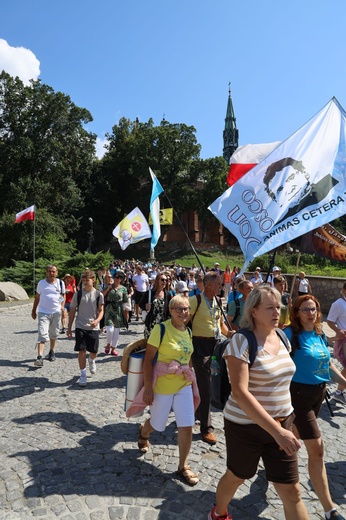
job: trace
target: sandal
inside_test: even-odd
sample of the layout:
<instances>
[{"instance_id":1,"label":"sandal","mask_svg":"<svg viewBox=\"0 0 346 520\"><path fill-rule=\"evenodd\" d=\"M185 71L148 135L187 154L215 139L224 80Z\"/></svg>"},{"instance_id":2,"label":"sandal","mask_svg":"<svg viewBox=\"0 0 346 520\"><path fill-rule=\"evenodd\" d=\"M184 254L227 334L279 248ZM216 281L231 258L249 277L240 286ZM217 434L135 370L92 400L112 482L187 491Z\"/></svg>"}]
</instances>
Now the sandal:
<instances>
[{"instance_id":1,"label":"sandal","mask_svg":"<svg viewBox=\"0 0 346 520\"><path fill-rule=\"evenodd\" d=\"M110 353L112 354L110 355L117 356L118 356L118 353L116 349L114 348L112 348Z\"/></svg>"},{"instance_id":2,"label":"sandal","mask_svg":"<svg viewBox=\"0 0 346 520\"><path fill-rule=\"evenodd\" d=\"M110 348L108 347L105 348L105 353L106 355L109 354L110 350Z\"/></svg>"},{"instance_id":3,"label":"sandal","mask_svg":"<svg viewBox=\"0 0 346 520\"><path fill-rule=\"evenodd\" d=\"M196 485L199 481L199 477L195 474L193 472L189 466L185 466L181 469L178 469L178 474L183 477L187 484L191 486L192 486Z\"/></svg>"},{"instance_id":4,"label":"sandal","mask_svg":"<svg viewBox=\"0 0 346 520\"><path fill-rule=\"evenodd\" d=\"M149 443L149 437L143 437L142 434L143 425L140 425L139 427L138 438L138 446L139 450L143 453L146 453L149 449L150 444Z\"/></svg>"}]
</instances>

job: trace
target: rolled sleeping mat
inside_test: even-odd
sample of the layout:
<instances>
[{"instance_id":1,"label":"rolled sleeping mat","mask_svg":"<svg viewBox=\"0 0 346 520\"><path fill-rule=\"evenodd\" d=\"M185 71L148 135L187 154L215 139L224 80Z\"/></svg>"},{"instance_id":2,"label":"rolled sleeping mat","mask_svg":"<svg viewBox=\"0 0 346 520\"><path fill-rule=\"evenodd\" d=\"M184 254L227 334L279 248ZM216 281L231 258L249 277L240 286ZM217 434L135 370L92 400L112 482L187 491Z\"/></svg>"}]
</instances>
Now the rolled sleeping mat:
<instances>
[{"instance_id":1,"label":"rolled sleeping mat","mask_svg":"<svg viewBox=\"0 0 346 520\"><path fill-rule=\"evenodd\" d=\"M145 350L138 352L133 352L129 355L128 368L127 378L126 383L125 406L125 413L131 405L134 399L139 392L143 386L144 382L143 367L145 354ZM144 414L144 410L132 416L133 417L139 417Z\"/></svg>"}]
</instances>

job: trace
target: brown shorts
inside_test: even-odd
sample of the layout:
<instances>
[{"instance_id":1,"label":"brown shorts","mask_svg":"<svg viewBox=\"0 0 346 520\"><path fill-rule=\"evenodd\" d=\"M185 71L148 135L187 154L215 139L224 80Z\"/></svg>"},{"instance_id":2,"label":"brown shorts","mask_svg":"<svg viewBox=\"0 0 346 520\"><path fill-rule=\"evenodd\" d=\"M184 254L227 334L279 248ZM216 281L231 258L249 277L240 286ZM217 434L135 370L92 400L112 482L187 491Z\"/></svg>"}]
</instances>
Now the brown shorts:
<instances>
[{"instance_id":1,"label":"brown shorts","mask_svg":"<svg viewBox=\"0 0 346 520\"><path fill-rule=\"evenodd\" d=\"M292 405L294 409L295 417L294 424L296 427L302 440L316 439L322 436L318 426L317 417L326 394L326 384L324 383L320 385L311 385L293 382L291 382L290 390L291 392Z\"/></svg>"},{"instance_id":2,"label":"brown shorts","mask_svg":"<svg viewBox=\"0 0 346 520\"><path fill-rule=\"evenodd\" d=\"M267 480L276 483L293 484L299 481L297 453L291 456L286 454L284 450L280 449L272 436L262 428L256 424L246 425L241 425L224 419L224 424L227 453L227 467L233 474L242 479L249 479L255 476L260 458L262 458L266 473ZM295 414L291 414L280 424L286 429L291 431Z\"/></svg>"}]
</instances>

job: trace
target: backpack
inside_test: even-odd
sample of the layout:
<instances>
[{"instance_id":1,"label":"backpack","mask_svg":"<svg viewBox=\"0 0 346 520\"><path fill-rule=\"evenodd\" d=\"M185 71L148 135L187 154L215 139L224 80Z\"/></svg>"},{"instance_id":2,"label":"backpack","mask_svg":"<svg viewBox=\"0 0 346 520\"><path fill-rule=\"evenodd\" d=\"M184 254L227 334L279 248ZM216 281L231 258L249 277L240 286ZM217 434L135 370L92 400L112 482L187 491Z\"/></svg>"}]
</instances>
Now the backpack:
<instances>
[{"instance_id":1,"label":"backpack","mask_svg":"<svg viewBox=\"0 0 346 520\"><path fill-rule=\"evenodd\" d=\"M211 359L211 405L220 410L223 410L231 391L231 385L228 376L226 361L223 356L225 349L229 342L229 338L219 342L215 345ZM243 334L247 339L249 346L249 370L254 363L257 353L257 342L254 332L246 328L242 328L237 330L236 334ZM289 342L287 337L281 329L276 328L276 333L282 341L287 349L289 351Z\"/></svg>"}]
</instances>

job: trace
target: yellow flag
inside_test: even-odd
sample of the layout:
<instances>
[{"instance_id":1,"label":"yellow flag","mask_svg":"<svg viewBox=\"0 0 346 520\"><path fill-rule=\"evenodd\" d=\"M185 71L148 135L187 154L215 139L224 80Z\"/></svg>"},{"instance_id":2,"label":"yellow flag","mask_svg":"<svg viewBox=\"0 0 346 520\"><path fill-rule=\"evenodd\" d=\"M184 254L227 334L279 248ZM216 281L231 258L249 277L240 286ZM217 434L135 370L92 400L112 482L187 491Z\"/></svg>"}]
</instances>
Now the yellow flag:
<instances>
[{"instance_id":1,"label":"yellow flag","mask_svg":"<svg viewBox=\"0 0 346 520\"><path fill-rule=\"evenodd\" d=\"M147 238L151 238L151 232L148 223L145 218L141 211L137 207L129 213L116 227L113 231L113 235L118 239L120 246L123 250L127 248L130 244L135 243L139 241Z\"/></svg>"},{"instance_id":2,"label":"yellow flag","mask_svg":"<svg viewBox=\"0 0 346 520\"><path fill-rule=\"evenodd\" d=\"M171 225L173 222L173 210L172 208L169 208L165 209L160 209L159 213L160 225ZM149 224L152 224L152 218L150 213L149 220Z\"/></svg>"}]
</instances>

